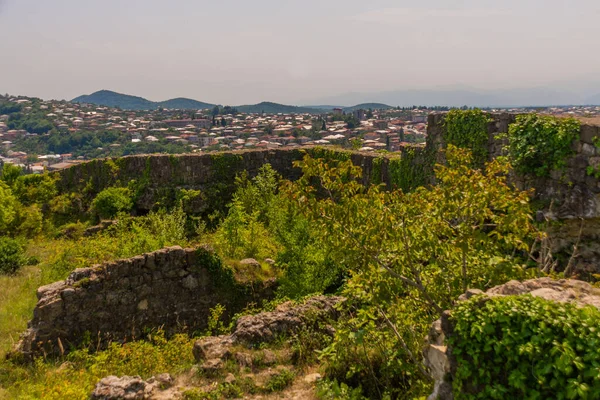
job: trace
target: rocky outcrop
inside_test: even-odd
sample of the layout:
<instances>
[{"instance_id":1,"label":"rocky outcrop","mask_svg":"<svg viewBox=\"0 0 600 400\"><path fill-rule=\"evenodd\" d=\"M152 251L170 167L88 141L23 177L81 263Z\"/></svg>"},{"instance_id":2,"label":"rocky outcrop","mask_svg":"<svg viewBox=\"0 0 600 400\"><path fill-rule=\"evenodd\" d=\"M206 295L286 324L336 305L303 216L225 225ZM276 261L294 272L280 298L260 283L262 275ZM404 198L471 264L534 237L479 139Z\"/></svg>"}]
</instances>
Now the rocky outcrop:
<instances>
[{"instance_id":1,"label":"rocky outcrop","mask_svg":"<svg viewBox=\"0 0 600 400\"><path fill-rule=\"evenodd\" d=\"M244 352L233 352L232 348L238 343L249 347L254 347L261 343L271 342L279 336L291 334L305 327L319 328L319 323L335 320L339 316L335 306L345 299L341 297L316 296L298 305L291 302L287 302L280 305L273 311L260 313L255 315L241 317L237 322L234 330L231 335L201 338L194 343L193 352L196 361L201 364L200 368L205 372L210 372L218 370L223 366L225 360L235 358L239 365L243 367L252 367L252 357ZM274 356L266 351L262 362L269 364L269 358L274 359ZM327 328L333 334L333 328Z\"/></svg>"},{"instance_id":2,"label":"rocky outcrop","mask_svg":"<svg viewBox=\"0 0 600 400\"><path fill-rule=\"evenodd\" d=\"M572 302L580 306L593 306L600 309L600 289L594 287L588 283L582 281L566 279L556 280L547 277L522 282L516 281L511 281L505 284L494 287L485 292L474 289L469 290L459 297L459 301L465 301L472 297L479 295L491 297L529 294L550 301L565 303ZM452 334L453 329L451 319L451 311L445 311L441 318L433 323L427 339L427 345L424 350L424 363L435 382L434 391L427 400L453 400L452 387L452 375L456 370L457 366L452 356L452 349L447 347L446 338Z\"/></svg>"},{"instance_id":3,"label":"rocky outcrop","mask_svg":"<svg viewBox=\"0 0 600 400\"><path fill-rule=\"evenodd\" d=\"M93 392L90 397L90 400L144 400L156 398L159 392L172 386L174 381L172 377L168 374L161 374L144 381L138 376L125 376L121 377L111 376L102 379L95 387Z\"/></svg>"},{"instance_id":4,"label":"rocky outcrop","mask_svg":"<svg viewBox=\"0 0 600 400\"><path fill-rule=\"evenodd\" d=\"M220 304L226 307L226 317L242 309L250 302L259 302L273 294L274 282L241 284L234 280L232 272L221 266L220 259L209 248L187 249L176 246L128 259L120 260L73 271L66 280L41 287L37 290L38 302L28 328L18 345L16 351L28 358L36 354L62 354L79 345L87 338L100 348L113 341L121 341L140 338L145 330L162 328L167 335L184 330L192 332L206 328L210 308Z\"/></svg>"}]
</instances>

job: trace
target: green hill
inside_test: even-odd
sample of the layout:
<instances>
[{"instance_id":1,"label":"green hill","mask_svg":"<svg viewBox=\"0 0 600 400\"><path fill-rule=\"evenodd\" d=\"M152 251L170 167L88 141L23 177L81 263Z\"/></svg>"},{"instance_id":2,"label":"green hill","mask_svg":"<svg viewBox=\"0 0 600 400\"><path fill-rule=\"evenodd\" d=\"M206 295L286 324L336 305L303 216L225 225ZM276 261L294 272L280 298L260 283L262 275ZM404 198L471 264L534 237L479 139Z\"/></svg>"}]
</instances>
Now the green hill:
<instances>
[{"instance_id":1,"label":"green hill","mask_svg":"<svg viewBox=\"0 0 600 400\"><path fill-rule=\"evenodd\" d=\"M295 113L299 114L304 113L319 114L324 112L324 110L314 108L306 107L301 107L286 105L270 102L263 102L253 105L244 105L235 107L239 112L248 113L272 113L270 114L282 113L286 114Z\"/></svg>"},{"instance_id":2,"label":"green hill","mask_svg":"<svg viewBox=\"0 0 600 400\"><path fill-rule=\"evenodd\" d=\"M107 90L101 90L89 95L80 96L72 100L73 102L94 104L103 106L116 107L126 110L153 110L161 107L175 109L202 109L214 107L214 104L205 103L190 99L184 98L178 98L160 102L155 102L136 96L127 95Z\"/></svg>"},{"instance_id":3,"label":"green hill","mask_svg":"<svg viewBox=\"0 0 600 400\"><path fill-rule=\"evenodd\" d=\"M212 108L216 105L185 98L177 98L169 100L158 103L161 107L165 108L174 109L199 109L197 110L203 109Z\"/></svg>"},{"instance_id":4,"label":"green hill","mask_svg":"<svg viewBox=\"0 0 600 400\"><path fill-rule=\"evenodd\" d=\"M393 108L394 107L381 103L362 103L364 104L360 104L350 107L345 107L343 108L344 112L351 112L355 110L363 109L366 110L370 109L375 110L385 110Z\"/></svg>"}]
</instances>

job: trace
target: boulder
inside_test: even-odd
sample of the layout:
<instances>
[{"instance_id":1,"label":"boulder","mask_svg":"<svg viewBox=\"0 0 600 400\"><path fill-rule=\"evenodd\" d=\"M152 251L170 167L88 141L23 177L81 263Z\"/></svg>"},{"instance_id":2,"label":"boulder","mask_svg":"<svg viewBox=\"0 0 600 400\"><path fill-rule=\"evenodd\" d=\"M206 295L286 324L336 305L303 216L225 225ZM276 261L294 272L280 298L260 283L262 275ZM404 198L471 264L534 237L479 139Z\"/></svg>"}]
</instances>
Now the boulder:
<instances>
[{"instance_id":1,"label":"boulder","mask_svg":"<svg viewBox=\"0 0 600 400\"><path fill-rule=\"evenodd\" d=\"M173 378L168 374L161 374L144 381L138 376L122 376L124 377L109 376L102 379L95 387L90 397L91 400L115 400L119 399L128 400L137 400L152 399L155 392L166 389L172 386L174 382Z\"/></svg>"}]
</instances>

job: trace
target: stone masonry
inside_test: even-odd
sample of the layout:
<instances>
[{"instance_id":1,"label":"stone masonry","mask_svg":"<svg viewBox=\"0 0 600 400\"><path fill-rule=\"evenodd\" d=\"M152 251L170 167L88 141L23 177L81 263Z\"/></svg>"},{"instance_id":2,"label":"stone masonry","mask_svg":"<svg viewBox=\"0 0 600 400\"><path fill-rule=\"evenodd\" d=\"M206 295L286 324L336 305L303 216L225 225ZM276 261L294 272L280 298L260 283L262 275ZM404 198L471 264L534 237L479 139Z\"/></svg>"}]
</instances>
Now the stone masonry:
<instances>
[{"instance_id":1,"label":"stone masonry","mask_svg":"<svg viewBox=\"0 0 600 400\"><path fill-rule=\"evenodd\" d=\"M225 305L228 315L241 310L250 302L268 298L272 293L272 282L255 286L238 284L220 265L220 261L209 248L187 249L175 246L139 256L76 270L65 280L41 287L37 290L38 302L28 328L15 350L28 358L37 354L62 354L86 341L93 343L94 348L102 348L112 341L120 342L141 337L146 331L161 328L168 334L183 331L192 332L206 328L210 308L218 304Z\"/></svg>"}]
</instances>

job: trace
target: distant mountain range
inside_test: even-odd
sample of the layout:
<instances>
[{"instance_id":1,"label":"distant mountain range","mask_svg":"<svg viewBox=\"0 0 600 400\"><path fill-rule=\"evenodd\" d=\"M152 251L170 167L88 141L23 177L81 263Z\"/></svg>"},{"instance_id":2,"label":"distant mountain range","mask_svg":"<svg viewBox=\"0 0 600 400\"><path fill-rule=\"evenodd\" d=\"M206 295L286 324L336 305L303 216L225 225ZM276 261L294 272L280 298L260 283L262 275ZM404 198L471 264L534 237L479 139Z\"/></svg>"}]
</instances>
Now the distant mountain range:
<instances>
[{"instance_id":1,"label":"distant mountain range","mask_svg":"<svg viewBox=\"0 0 600 400\"><path fill-rule=\"evenodd\" d=\"M414 106L439 106L460 107L465 105L475 107L509 107L571 105L600 105L600 86L596 94L590 89L587 93L542 87L525 89L493 90L482 90L466 87L450 87L432 90L412 90L363 93L350 93L314 100L303 104L321 104L297 106L268 102L262 102L258 104L234 106L238 111L248 113L311 113L316 114L329 112L334 108L341 108L346 112L351 112L357 109L388 109L396 106L407 107ZM141 97L122 94L106 90L102 90L89 95L80 96L72 100L73 102L88 103L130 110L152 110L160 108L175 109L202 109L213 108L215 104L184 98L177 98L160 102L154 102ZM354 106L339 106L339 104L358 104Z\"/></svg>"},{"instance_id":2,"label":"distant mountain range","mask_svg":"<svg viewBox=\"0 0 600 400\"><path fill-rule=\"evenodd\" d=\"M202 102L191 99L183 98L177 98L160 102L154 102L141 97L128 95L106 90L102 90L88 95L82 95L72 100L72 102L94 104L102 106L117 107L126 110L155 110L159 108L172 109L184 109L197 110L213 108L215 104ZM253 105L242 105L233 107L240 112L249 113L311 113L316 114L330 111L338 106L298 106L286 105L270 102L263 102ZM348 112L358 109L386 109L393 108L385 104L373 103L367 103L349 107L339 107Z\"/></svg>"},{"instance_id":3,"label":"distant mountain range","mask_svg":"<svg viewBox=\"0 0 600 400\"><path fill-rule=\"evenodd\" d=\"M598 91L592 94L568 89L556 89L543 87L501 90L482 90L466 87L454 87L426 90L404 90L364 93L351 92L339 95L315 99L309 102L315 104L352 104L363 103L367 101L394 105L392 106L409 107L415 105L460 107L465 105L476 107L512 107L535 106L572 105L600 105L600 85L593 85Z\"/></svg>"}]
</instances>

